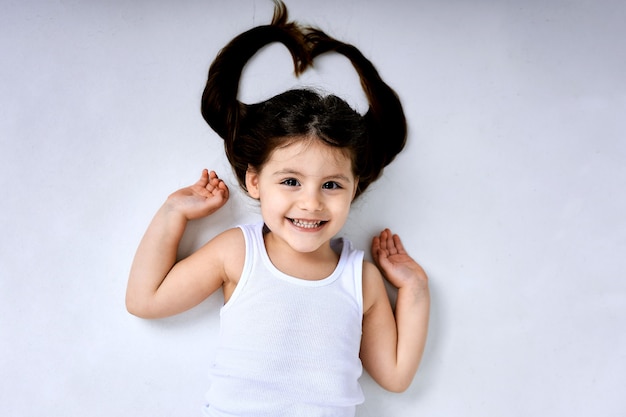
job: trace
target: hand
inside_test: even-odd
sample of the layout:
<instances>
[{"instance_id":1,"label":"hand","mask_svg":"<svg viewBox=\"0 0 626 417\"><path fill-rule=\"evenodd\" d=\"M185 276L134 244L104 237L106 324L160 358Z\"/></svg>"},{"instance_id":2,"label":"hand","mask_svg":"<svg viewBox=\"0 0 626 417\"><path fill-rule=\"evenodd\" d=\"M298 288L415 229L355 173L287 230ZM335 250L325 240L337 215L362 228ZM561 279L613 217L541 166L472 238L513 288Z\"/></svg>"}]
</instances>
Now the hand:
<instances>
[{"instance_id":1,"label":"hand","mask_svg":"<svg viewBox=\"0 0 626 417\"><path fill-rule=\"evenodd\" d=\"M381 270L387 280L397 288L409 286L413 286L417 289L423 289L427 287L428 279L426 274L420 265L411 258L405 250L399 236L392 234L388 228L381 232L379 236L373 238L372 247L372 253L374 261Z\"/></svg>"},{"instance_id":2,"label":"hand","mask_svg":"<svg viewBox=\"0 0 626 417\"><path fill-rule=\"evenodd\" d=\"M204 169L199 180L194 185L178 190L169 196L166 204L170 209L178 211L188 220L192 220L208 216L216 211L226 203L229 197L229 190L225 183L220 179L214 171L209 172L207 169Z\"/></svg>"}]
</instances>

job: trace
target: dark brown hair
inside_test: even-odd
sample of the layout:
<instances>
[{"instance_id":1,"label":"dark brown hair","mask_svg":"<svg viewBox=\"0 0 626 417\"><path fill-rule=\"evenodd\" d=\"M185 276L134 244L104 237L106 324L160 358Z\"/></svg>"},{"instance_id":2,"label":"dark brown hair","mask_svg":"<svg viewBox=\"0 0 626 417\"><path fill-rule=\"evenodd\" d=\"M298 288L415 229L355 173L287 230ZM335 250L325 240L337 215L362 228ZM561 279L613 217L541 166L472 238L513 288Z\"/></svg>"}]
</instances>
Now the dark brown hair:
<instances>
[{"instance_id":1,"label":"dark brown hair","mask_svg":"<svg viewBox=\"0 0 626 417\"><path fill-rule=\"evenodd\" d=\"M407 133L405 116L397 94L381 79L374 66L353 46L334 39L319 29L301 26L294 22L288 22L288 12L282 1L274 0L276 6L271 24L257 27L240 34L221 50L209 69L208 80L202 96L201 112L207 122L224 141L225 151L241 186L245 189L245 175L249 165L261 169L273 150L291 137L300 136L316 137L329 145L347 150L352 158L354 175L358 177L357 197L379 177L383 170L404 147ZM357 72L369 103L368 111L363 116L350 107L345 101L334 95L324 95L308 89L290 90L258 103L244 105L237 97L242 70L247 62L259 49L273 42L280 42L288 49L293 59L296 76L312 65L314 58L324 53L333 52L341 54L349 59Z\"/></svg>"}]
</instances>

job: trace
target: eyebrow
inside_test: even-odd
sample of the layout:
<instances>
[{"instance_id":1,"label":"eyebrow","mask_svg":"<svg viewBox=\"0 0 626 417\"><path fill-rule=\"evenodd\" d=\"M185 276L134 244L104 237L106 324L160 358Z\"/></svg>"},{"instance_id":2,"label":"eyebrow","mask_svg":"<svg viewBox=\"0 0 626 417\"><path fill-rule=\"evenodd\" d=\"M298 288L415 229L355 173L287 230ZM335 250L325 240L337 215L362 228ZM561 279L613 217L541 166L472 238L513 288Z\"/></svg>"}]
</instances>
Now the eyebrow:
<instances>
[{"instance_id":1,"label":"eyebrow","mask_svg":"<svg viewBox=\"0 0 626 417\"><path fill-rule=\"evenodd\" d=\"M280 170L273 173L274 176L278 176L291 175L301 177L306 177L305 173L292 169L283 169L285 170ZM347 182L351 182L350 178L342 174L334 174L322 178L325 180L338 180Z\"/></svg>"}]
</instances>

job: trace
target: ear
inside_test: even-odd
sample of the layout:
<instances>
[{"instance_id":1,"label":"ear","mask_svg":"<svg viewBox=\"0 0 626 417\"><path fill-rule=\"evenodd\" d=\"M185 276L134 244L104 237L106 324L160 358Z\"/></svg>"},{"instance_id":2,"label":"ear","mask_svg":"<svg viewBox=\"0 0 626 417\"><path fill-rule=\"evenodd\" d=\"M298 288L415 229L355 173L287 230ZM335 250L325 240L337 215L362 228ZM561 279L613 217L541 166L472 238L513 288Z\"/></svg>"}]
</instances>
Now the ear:
<instances>
[{"instance_id":1,"label":"ear","mask_svg":"<svg viewBox=\"0 0 626 417\"><path fill-rule=\"evenodd\" d=\"M250 196L255 199L260 199L259 180L259 173L255 168L248 164L248 168L246 171L245 182L247 191Z\"/></svg>"}]
</instances>

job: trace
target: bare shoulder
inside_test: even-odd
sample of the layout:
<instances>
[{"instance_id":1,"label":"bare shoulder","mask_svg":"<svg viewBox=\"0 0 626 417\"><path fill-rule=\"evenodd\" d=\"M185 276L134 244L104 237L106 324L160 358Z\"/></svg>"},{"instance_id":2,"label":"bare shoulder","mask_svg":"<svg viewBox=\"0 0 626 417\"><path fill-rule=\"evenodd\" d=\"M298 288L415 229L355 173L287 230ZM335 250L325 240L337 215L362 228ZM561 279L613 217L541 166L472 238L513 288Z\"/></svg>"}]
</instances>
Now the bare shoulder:
<instances>
[{"instance_id":1,"label":"bare shoulder","mask_svg":"<svg viewBox=\"0 0 626 417\"><path fill-rule=\"evenodd\" d=\"M233 228L226 231L220 235L221 240L220 245L223 245L225 254L225 271L229 280L235 284L238 282L242 272L245 260L245 254L246 252L244 234L240 228Z\"/></svg>"},{"instance_id":2,"label":"bare shoulder","mask_svg":"<svg viewBox=\"0 0 626 417\"><path fill-rule=\"evenodd\" d=\"M382 275L380 271L376 265L370 261L364 260L363 263L363 272L362 276L363 288L363 303L364 313L367 313L372 307L379 300L381 296L387 297Z\"/></svg>"},{"instance_id":3,"label":"bare shoulder","mask_svg":"<svg viewBox=\"0 0 626 417\"><path fill-rule=\"evenodd\" d=\"M219 260L218 264L223 268L224 278L225 283L232 282L237 283L243 269L245 258L245 241L243 233L240 228L231 228L217 235L196 252L197 255L205 259Z\"/></svg>"},{"instance_id":4,"label":"bare shoulder","mask_svg":"<svg viewBox=\"0 0 626 417\"><path fill-rule=\"evenodd\" d=\"M215 236L209 243L212 244L219 245L223 251L230 249L234 249L238 247L243 248L245 247L245 242L243 233L241 229L237 227L227 230Z\"/></svg>"}]
</instances>

